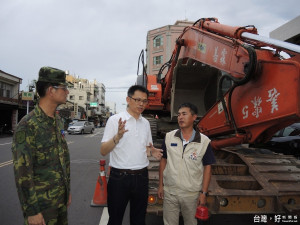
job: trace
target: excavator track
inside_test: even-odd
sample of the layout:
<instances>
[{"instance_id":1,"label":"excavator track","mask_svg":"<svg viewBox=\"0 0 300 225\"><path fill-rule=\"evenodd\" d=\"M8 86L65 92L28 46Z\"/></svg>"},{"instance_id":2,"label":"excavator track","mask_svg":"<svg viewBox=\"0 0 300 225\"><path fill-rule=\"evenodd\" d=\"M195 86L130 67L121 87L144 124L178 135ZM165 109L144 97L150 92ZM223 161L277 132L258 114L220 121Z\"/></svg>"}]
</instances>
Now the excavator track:
<instances>
[{"instance_id":1,"label":"excavator track","mask_svg":"<svg viewBox=\"0 0 300 225\"><path fill-rule=\"evenodd\" d=\"M215 155L217 160L216 164L212 168L212 178L209 189L208 205L211 213L228 213L232 214L237 213L299 213L300 207L300 161L292 156L276 154L268 150L260 149L255 149L239 147L232 147L223 149L219 151L215 151Z\"/></svg>"},{"instance_id":2,"label":"excavator track","mask_svg":"<svg viewBox=\"0 0 300 225\"><path fill-rule=\"evenodd\" d=\"M157 119L150 117L146 117L146 118L149 122L150 123L151 133L153 134L157 134ZM153 135L153 139L156 139L156 135Z\"/></svg>"}]
</instances>

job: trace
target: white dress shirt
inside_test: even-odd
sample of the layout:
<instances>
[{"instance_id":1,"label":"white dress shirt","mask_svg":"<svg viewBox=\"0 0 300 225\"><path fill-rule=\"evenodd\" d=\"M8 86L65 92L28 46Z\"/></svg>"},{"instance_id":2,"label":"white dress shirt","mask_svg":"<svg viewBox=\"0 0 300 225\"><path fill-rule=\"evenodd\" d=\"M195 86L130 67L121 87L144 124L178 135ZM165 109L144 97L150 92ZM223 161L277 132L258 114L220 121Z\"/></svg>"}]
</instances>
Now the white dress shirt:
<instances>
[{"instance_id":1,"label":"white dress shirt","mask_svg":"<svg viewBox=\"0 0 300 225\"><path fill-rule=\"evenodd\" d=\"M117 134L118 130L118 122L121 117L123 122L126 119L125 130L129 130L123 134L123 136L118 143L110 153L110 159L109 166L120 169L130 169L135 170L144 168L149 165L149 161L147 157L146 146L153 142L152 141L151 131L149 121L141 116L137 120L126 111L110 117L107 122L102 140L102 142L106 142L113 138Z\"/></svg>"}]
</instances>

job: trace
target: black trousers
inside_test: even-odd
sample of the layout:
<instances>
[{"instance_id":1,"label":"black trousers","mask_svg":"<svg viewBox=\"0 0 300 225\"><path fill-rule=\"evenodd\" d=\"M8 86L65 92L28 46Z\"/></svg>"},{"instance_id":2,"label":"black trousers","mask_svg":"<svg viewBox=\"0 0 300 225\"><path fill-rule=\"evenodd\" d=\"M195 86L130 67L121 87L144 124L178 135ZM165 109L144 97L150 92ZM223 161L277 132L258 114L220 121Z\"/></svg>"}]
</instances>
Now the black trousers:
<instances>
[{"instance_id":1,"label":"black trousers","mask_svg":"<svg viewBox=\"0 0 300 225\"><path fill-rule=\"evenodd\" d=\"M122 225L122 222L125 210L128 203L130 200L130 225L145 225L145 219L147 206L148 196L148 182L149 184L148 175L148 171L147 169L137 174L129 174L125 172L114 171L112 167L107 187L108 196L107 197L108 208L109 218L108 225Z\"/></svg>"}]
</instances>

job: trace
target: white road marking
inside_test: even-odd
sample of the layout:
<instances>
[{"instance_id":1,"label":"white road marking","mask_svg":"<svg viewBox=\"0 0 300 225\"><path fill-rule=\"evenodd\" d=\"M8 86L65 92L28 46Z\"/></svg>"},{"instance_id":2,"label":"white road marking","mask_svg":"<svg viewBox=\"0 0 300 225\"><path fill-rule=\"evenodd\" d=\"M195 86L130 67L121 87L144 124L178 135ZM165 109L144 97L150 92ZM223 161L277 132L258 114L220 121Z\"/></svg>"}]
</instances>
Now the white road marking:
<instances>
[{"instance_id":1,"label":"white road marking","mask_svg":"<svg viewBox=\"0 0 300 225\"><path fill-rule=\"evenodd\" d=\"M106 207L104 207L102 213L102 214L99 225L107 225L109 217L108 212L108 208Z\"/></svg>"},{"instance_id":2,"label":"white road marking","mask_svg":"<svg viewBox=\"0 0 300 225\"><path fill-rule=\"evenodd\" d=\"M83 137L87 138L91 138L99 135L100 133L100 135L103 134L103 130L102 132L97 130L96 131L95 130L93 134L86 135Z\"/></svg>"},{"instance_id":3,"label":"white road marking","mask_svg":"<svg viewBox=\"0 0 300 225\"><path fill-rule=\"evenodd\" d=\"M99 160L93 159L77 159L75 160L71 160L71 163L77 163L81 164L82 163L86 163L90 164L91 163L95 163L99 164Z\"/></svg>"},{"instance_id":4,"label":"white road marking","mask_svg":"<svg viewBox=\"0 0 300 225\"><path fill-rule=\"evenodd\" d=\"M1 144L0 145L7 145L12 143L13 142L10 142Z\"/></svg>"},{"instance_id":5,"label":"white road marking","mask_svg":"<svg viewBox=\"0 0 300 225\"><path fill-rule=\"evenodd\" d=\"M5 161L7 162L0 163L0 168L11 164L14 162L11 160L9 161Z\"/></svg>"}]
</instances>

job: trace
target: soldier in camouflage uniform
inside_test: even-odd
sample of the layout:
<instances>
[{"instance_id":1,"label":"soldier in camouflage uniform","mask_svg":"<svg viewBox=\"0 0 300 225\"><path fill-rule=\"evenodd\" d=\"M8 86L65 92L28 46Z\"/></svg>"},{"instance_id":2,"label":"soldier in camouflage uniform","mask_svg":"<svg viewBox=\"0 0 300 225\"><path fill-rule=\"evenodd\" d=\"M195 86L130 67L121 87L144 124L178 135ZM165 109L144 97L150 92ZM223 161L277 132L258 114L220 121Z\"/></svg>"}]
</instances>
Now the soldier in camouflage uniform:
<instances>
[{"instance_id":1,"label":"soldier in camouflage uniform","mask_svg":"<svg viewBox=\"0 0 300 225\"><path fill-rule=\"evenodd\" d=\"M12 148L15 178L18 193L24 217L24 224L33 225L52 225L56 224L63 225L68 224L67 215L67 207L71 203L70 186L70 160L68 147L64 135L64 128L62 120L56 113L57 106L66 102L67 96L69 92L66 85L66 76L64 71L48 67L42 67L39 72L39 78L37 84L37 91L40 97L39 104L27 115L18 124L13 140Z\"/></svg>"}]
</instances>

